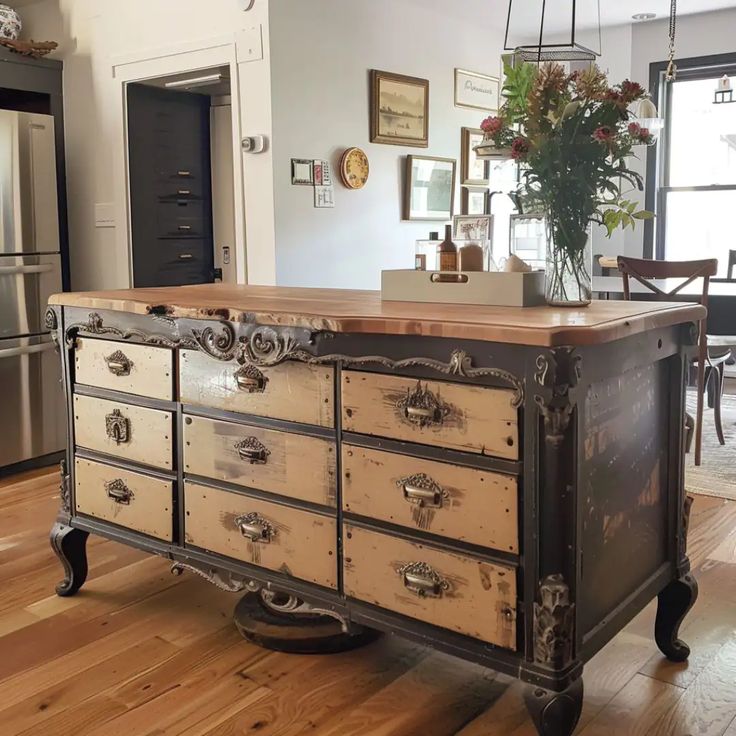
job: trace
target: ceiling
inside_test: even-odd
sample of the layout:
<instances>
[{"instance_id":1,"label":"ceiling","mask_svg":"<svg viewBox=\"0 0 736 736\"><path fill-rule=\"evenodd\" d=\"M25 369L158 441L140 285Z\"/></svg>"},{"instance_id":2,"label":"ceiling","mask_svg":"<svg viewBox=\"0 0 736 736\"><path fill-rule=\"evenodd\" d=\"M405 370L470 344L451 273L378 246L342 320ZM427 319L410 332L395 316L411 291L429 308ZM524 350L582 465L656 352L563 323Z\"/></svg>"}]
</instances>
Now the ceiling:
<instances>
[{"instance_id":1,"label":"ceiling","mask_svg":"<svg viewBox=\"0 0 736 736\"><path fill-rule=\"evenodd\" d=\"M637 13L650 12L656 13L658 18L669 17L670 0L614 0L601 0L601 20L604 25L616 25L631 22L632 15ZM736 8L736 0L677 0L678 16L682 15L728 8Z\"/></svg>"}]
</instances>

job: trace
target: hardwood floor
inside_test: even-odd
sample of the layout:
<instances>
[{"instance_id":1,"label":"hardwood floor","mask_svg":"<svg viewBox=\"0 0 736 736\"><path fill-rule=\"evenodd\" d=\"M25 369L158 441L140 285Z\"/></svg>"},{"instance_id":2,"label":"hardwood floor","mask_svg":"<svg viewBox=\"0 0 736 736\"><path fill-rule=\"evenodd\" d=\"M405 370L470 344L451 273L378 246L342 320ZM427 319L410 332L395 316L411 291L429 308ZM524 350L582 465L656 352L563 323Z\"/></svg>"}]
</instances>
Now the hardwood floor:
<instances>
[{"instance_id":1,"label":"hardwood floor","mask_svg":"<svg viewBox=\"0 0 736 736\"><path fill-rule=\"evenodd\" d=\"M40 734L56 736L174 736L217 736L318 734L322 736L534 736L521 700L519 684L484 669L388 636L358 651L326 657L299 657L265 651L242 641L232 624L231 613L237 599L193 575L171 576L167 562L95 537L89 539L90 577L78 596L62 600L53 593L62 571L46 540L58 505L57 474L39 471L0 481L0 732L5 736ZM699 496L692 514L690 551L701 594L681 633L694 651L687 665L670 664L659 655L652 638L654 609L651 605L585 668L586 701L579 736L736 736L736 503Z\"/></svg>"}]
</instances>

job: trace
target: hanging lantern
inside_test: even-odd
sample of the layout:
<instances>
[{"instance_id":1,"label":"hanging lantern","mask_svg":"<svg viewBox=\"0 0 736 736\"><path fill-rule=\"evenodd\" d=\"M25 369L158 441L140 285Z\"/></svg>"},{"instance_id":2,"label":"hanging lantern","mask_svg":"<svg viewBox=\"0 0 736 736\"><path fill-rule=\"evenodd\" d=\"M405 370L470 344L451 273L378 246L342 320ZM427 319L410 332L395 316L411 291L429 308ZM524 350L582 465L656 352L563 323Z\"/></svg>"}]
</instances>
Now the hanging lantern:
<instances>
[{"instance_id":1,"label":"hanging lantern","mask_svg":"<svg viewBox=\"0 0 736 736\"><path fill-rule=\"evenodd\" d=\"M509 0L505 42L505 50L515 52L522 60L533 62L594 61L601 53L600 0L559 0L553 3L546 0Z\"/></svg>"}]
</instances>

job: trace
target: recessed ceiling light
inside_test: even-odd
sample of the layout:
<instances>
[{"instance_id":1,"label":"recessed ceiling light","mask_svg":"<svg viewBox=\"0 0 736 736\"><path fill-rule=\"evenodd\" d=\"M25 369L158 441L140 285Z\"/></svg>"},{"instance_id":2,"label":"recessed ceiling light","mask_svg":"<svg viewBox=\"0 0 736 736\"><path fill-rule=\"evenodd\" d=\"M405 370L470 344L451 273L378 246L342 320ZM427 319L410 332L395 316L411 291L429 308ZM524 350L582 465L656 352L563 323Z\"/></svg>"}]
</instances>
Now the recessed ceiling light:
<instances>
[{"instance_id":1,"label":"recessed ceiling light","mask_svg":"<svg viewBox=\"0 0 736 736\"><path fill-rule=\"evenodd\" d=\"M643 21L655 19L657 14L649 12L645 12L643 13L639 13L632 15L632 19L636 21Z\"/></svg>"}]
</instances>

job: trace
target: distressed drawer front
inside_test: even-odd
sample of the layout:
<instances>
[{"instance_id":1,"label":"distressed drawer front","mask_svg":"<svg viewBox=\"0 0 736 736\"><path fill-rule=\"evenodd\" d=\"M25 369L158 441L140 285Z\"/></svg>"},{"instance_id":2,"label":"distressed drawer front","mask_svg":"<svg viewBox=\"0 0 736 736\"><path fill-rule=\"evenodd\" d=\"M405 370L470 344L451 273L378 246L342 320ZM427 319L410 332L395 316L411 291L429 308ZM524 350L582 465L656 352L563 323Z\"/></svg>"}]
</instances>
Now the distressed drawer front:
<instances>
[{"instance_id":1,"label":"distressed drawer front","mask_svg":"<svg viewBox=\"0 0 736 736\"><path fill-rule=\"evenodd\" d=\"M337 528L335 519L246 496L185 482L185 539L188 544L331 588L337 588Z\"/></svg>"},{"instance_id":2,"label":"distressed drawer front","mask_svg":"<svg viewBox=\"0 0 736 736\"><path fill-rule=\"evenodd\" d=\"M172 511L173 495L172 482L77 457L75 461L75 506L77 512L110 522L168 541L173 541Z\"/></svg>"},{"instance_id":3,"label":"distressed drawer front","mask_svg":"<svg viewBox=\"0 0 736 736\"><path fill-rule=\"evenodd\" d=\"M78 338L75 353L75 379L77 383L169 401L173 399L173 360L172 351L168 349L127 343L83 338Z\"/></svg>"},{"instance_id":4,"label":"distressed drawer front","mask_svg":"<svg viewBox=\"0 0 736 736\"><path fill-rule=\"evenodd\" d=\"M342 394L343 430L348 431L443 447L515 460L519 457L518 412L512 405L515 392L507 390L352 371L342 373Z\"/></svg>"},{"instance_id":5,"label":"distressed drawer front","mask_svg":"<svg viewBox=\"0 0 736 736\"><path fill-rule=\"evenodd\" d=\"M346 511L425 531L482 546L514 553L518 553L518 492L516 479L510 476L376 450L345 445L342 450L343 506Z\"/></svg>"},{"instance_id":6,"label":"distressed drawer front","mask_svg":"<svg viewBox=\"0 0 736 736\"><path fill-rule=\"evenodd\" d=\"M163 469L172 469L172 413L164 411L129 405L124 403L79 395L74 395L75 439L77 446Z\"/></svg>"},{"instance_id":7,"label":"distressed drawer front","mask_svg":"<svg viewBox=\"0 0 736 736\"><path fill-rule=\"evenodd\" d=\"M234 361L222 363L196 351L182 351L180 363L180 391L182 403L326 427L334 427L334 368L330 366L316 367L296 361L288 361L270 368L244 367Z\"/></svg>"},{"instance_id":8,"label":"distressed drawer front","mask_svg":"<svg viewBox=\"0 0 736 736\"><path fill-rule=\"evenodd\" d=\"M184 468L185 472L329 506L336 506L336 457L335 442L328 440L194 416L186 416L184 422Z\"/></svg>"},{"instance_id":9,"label":"distressed drawer front","mask_svg":"<svg viewBox=\"0 0 736 736\"><path fill-rule=\"evenodd\" d=\"M516 571L512 568L449 552L346 524L344 544L344 586L346 595L434 625L449 629L509 649L516 649Z\"/></svg>"}]
</instances>

